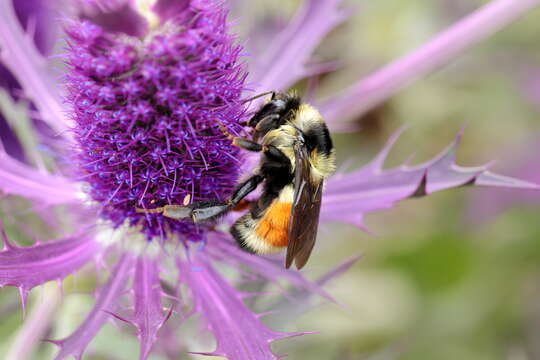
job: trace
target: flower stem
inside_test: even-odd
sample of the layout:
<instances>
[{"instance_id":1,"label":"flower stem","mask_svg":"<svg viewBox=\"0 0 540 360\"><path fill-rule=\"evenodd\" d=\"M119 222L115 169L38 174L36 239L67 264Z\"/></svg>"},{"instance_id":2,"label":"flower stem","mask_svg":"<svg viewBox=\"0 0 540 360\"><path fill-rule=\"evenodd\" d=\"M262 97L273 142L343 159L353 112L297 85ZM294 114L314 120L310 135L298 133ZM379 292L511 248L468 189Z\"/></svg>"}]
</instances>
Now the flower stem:
<instances>
[{"instance_id":1,"label":"flower stem","mask_svg":"<svg viewBox=\"0 0 540 360\"><path fill-rule=\"evenodd\" d=\"M328 99L320 108L329 122L361 116L386 100L419 78L426 75L451 61L460 54L514 21L536 6L540 4L540 0L493 0L444 31L422 46L401 58L389 64L372 74L362 79L334 98Z\"/></svg>"}]
</instances>

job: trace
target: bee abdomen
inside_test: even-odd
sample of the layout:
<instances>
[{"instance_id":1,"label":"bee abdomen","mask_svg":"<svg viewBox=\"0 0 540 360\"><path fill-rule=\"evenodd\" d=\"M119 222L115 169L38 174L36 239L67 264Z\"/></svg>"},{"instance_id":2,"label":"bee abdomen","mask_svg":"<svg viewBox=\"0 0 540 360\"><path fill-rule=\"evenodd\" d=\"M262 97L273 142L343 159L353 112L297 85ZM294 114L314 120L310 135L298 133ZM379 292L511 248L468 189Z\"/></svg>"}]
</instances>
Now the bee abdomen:
<instances>
[{"instance_id":1,"label":"bee abdomen","mask_svg":"<svg viewBox=\"0 0 540 360\"><path fill-rule=\"evenodd\" d=\"M276 200L272 204L265 213L265 214L258 222L255 230L258 237L275 247L279 247L279 248L287 246L288 242L288 230L290 218L292 203L288 203L280 202Z\"/></svg>"},{"instance_id":2,"label":"bee abdomen","mask_svg":"<svg viewBox=\"0 0 540 360\"><path fill-rule=\"evenodd\" d=\"M278 252L288 245L288 230L292 204L282 202L275 200L267 209L262 217L254 219L251 213L248 213L237 220L230 232L242 248L251 252L261 254Z\"/></svg>"}]
</instances>

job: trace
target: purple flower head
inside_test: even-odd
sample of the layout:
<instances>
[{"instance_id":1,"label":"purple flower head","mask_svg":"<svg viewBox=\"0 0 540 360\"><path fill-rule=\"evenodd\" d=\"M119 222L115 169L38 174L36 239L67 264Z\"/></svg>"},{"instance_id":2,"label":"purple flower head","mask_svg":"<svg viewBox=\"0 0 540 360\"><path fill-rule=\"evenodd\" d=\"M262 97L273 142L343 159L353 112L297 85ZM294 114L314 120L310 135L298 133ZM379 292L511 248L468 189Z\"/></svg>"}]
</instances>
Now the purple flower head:
<instances>
[{"instance_id":1,"label":"purple flower head","mask_svg":"<svg viewBox=\"0 0 540 360\"><path fill-rule=\"evenodd\" d=\"M226 11L215 2L203 7L192 3L139 38L120 31L111 31L89 20L84 20L71 24L67 29L69 42L68 63L70 70L67 77L68 99L72 106L77 144L76 162L80 168L79 177L89 184L89 195L101 208L100 215L119 227L127 219L131 226L139 225L148 238L172 233L182 234L193 240L198 235L194 225L188 222L173 221L160 216L136 213L136 207L149 208L182 202L187 195L194 201L223 198L233 189L239 174L239 154L219 129L220 122L230 129L243 119L244 107L240 99L244 86L245 74L244 67L238 60L242 49L227 32Z\"/></svg>"}]
</instances>

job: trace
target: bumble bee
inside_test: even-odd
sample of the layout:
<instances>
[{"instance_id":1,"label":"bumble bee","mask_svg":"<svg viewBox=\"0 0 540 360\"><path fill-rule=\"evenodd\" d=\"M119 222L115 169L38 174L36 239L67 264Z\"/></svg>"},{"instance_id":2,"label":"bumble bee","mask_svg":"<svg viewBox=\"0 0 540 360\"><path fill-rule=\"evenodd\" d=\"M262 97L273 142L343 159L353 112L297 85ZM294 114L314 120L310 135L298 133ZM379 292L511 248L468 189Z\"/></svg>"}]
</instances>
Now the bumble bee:
<instances>
[{"instance_id":1,"label":"bumble bee","mask_svg":"<svg viewBox=\"0 0 540 360\"><path fill-rule=\"evenodd\" d=\"M277 252L287 247L285 267L289 268L293 261L298 269L302 268L308 260L316 239L324 180L335 171L335 153L329 131L320 113L310 105L303 103L298 95L271 91L272 97L247 121L247 126L253 128L252 140L233 136L220 124L221 129L234 145L249 151L263 153L259 165L251 177L239 184L230 199L226 201L205 201L189 204L189 198L185 199L184 205L168 205L155 209L136 209L140 212L151 213L161 213L168 218L179 219L190 218L195 222L213 219L231 210L236 209L246 202L245 197L264 182L262 193L258 200L251 203L249 211L234 223L230 231L241 248L252 253L262 254Z\"/></svg>"}]
</instances>

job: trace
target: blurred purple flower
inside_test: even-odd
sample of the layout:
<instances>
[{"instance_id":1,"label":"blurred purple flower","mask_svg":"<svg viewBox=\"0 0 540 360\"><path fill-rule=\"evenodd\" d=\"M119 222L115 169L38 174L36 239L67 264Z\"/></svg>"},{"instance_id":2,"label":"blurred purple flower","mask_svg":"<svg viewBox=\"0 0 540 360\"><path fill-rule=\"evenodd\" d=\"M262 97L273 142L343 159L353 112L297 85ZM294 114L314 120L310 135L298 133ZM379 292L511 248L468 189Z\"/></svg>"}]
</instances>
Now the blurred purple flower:
<instances>
[{"instance_id":1,"label":"blurred purple flower","mask_svg":"<svg viewBox=\"0 0 540 360\"><path fill-rule=\"evenodd\" d=\"M454 59L463 52L497 31L503 28L540 4L540 0L493 0L470 14L414 51L387 65L367 76L335 96L325 100L321 105L322 114L330 121L336 119L349 120L367 113L371 109L381 104L387 99L419 78L446 64Z\"/></svg>"},{"instance_id":2,"label":"blurred purple flower","mask_svg":"<svg viewBox=\"0 0 540 360\"><path fill-rule=\"evenodd\" d=\"M345 18L339 0L307 0L289 26L276 36L275 46L252 61L250 85L246 84L246 72L240 58L242 50L228 32L225 9L215 1L191 0L158 0L152 8L148 1L96 0L81 2L75 17L66 21L68 73L65 80L69 110L61 101L61 88L48 70L49 64L19 25L9 1L0 2L0 41L2 62L15 76L27 97L34 102L42 120L61 137L71 151L62 150L55 174L23 164L0 147L0 188L4 193L22 196L44 206L65 205L75 216L76 234L22 248L4 238L4 249L0 254L0 284L19 287L23 301L30 289L51 280L60 280L94 260L102 267L105 258L117 259L108 280L98 291L94 307L73 334L62 340L48 340L61 347L56 359L78 358L111 315L135 326L140 342L140 359L146 359L158 337L158 331L173 311L184 317L200 312L217 341L216 350L204 354L225 356L231 359L276 359L269 346L274 340L301 334L272 331L244 303L242 298L253 295L237 291L215 270L217 262L235 266L243 279L262 279L279 285L280 280L331 300L320 284L307 281L300 272L285 270L279 261L242 252L221 230L135 213L134 208L182 202L188 193L193 201L226 197L233 188L247 159L226 141L216 125L218 120L235 132L248 113L241 100L249 86L263 90L284 88L328 66L307 67L311 54L324 35ZM363 227L363 214L391 207L397 201L463 185L483 185L535 189L535 185L489 173L487 167L465 168L457 166L454 160L458 139L437 158L424 164L383 170L384 159L397 139L397 134L371 163L351 173L340 173L328 182L321 219L344 221ZM359 112L394 93L401 86L452 59L455 55L540 2L525 0L515 7L507 0L497 0L479 12L461 25L469 31L483 29L473 42L463 38L457 30L433 41L431 50L412 53L412 62L400 60L390 71L399 81L382 82L371 99L367 88L360 81L359 89L325 107L334 128L339 128L340 113L353 97L361 96L353 110ZM182 297L182 306L163 307L162 301L180 302L179 285L187 285L194 304L189 312ZM171 283L170 276L159 276L171 261L180 273L178 281ZM433 50L448 47L434 62L430 60ZM376 77L386 79L389 73L385 70Z\"/></svg>"},{"instance_id":3,"label":"blurred purple flower","mask_svg":"<svg viewBox=\"0 0 540 360\"><path fill-rule=\"evenodd\" d=\"M14 2L13 7L17 17L18 22L32 35L36 47L42 55L46 55L50 53L56 40L58 25L53 21L52 10L46 0L30 0L26 1L18 1ZM18 160L27 161L22 146L2 113L0 113L0 139L6 152ZM20 85L11 72L0 62L0 87L5 89L15 100L19 100L23 93Z\"/></svg>"}]
</instances>

